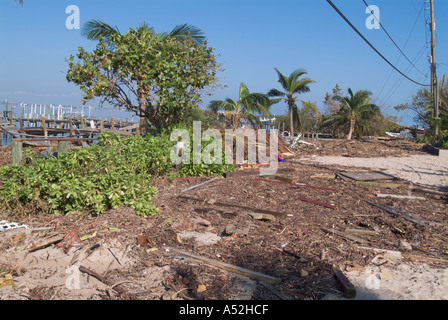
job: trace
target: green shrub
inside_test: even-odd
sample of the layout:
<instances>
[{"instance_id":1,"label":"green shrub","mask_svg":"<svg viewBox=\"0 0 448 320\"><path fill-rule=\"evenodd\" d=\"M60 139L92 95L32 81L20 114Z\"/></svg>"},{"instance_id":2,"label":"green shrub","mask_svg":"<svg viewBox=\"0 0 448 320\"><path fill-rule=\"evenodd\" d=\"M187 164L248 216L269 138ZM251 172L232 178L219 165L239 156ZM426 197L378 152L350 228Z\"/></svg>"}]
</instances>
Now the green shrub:
<instances>
[{"instance_id":1,"label":"green shrub","mask_svg":"<svg viewBox=\"0 0 448 320\"><path fill-rule=\"evenodd\" d=\"M157 211L152 199L157 193L157 189L153 186L152 179L157 176L174 176L173 170L174 166L170 158L170 151L175 144L166 133L156 136L138 136L122 137L118 134L112 133L102 133L98 143L82 149L73 149L69 152L59 154L57 158L51 157L46 159L40 155L32 154L30 150L26 148L27 162L23 164L7 166L0 169L0 176L5 178L3 189L0 194L0 199L4 205L13 209L21 205L30 204L37 210L55 214L68 214L72 212L87 212L99 214L111 208L126 207L135 209L136 213L143 216L155 215ZM206 175L221 174L227 170L232 170L232 166L224 165L200 165L183 166L180 175Z\"/></svg>"}]
</instances>

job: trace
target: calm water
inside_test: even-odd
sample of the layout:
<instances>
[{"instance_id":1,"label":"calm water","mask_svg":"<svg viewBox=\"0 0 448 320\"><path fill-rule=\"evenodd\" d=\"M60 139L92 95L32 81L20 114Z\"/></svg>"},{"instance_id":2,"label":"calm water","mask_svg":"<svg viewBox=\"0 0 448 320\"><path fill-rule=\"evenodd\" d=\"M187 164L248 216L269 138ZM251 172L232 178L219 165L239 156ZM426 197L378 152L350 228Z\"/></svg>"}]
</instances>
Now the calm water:
<instances>
[{"instance_id":1,"label":"calm water","mask_svg":"<svg viewBox=\"0 0 448 320\"><path fill-rule=\"evenodd\" d=\"M87 117L90 115L92 119L93 118L102 119L100 118L107 119L113 117L117 121L120 119L124 121L126 120L133 121L131 120L138 121L138 118L133 112L116 110L90 110L90 112L87 108L83 108L82 114ZM11 136L5 132L1 132L1 146L7 146L11 144ZM14 116L18 118L22 115L22 106L15 106L13 109ZM25 117L27 113L31 113L31 106L27 105L24 110ZM3 116L3 111L5 111L5 105L1 103L0 108L0 115ZM73 108L72 111L75 114L81 114L78 108ZM37 107L35 112L43 111L43 108ZM20 123L16 123L16 126L20 127ZM68 112L68 107L64 109ZM8 107L9 111L11 106Z\"/></svg>"}]
</instances>

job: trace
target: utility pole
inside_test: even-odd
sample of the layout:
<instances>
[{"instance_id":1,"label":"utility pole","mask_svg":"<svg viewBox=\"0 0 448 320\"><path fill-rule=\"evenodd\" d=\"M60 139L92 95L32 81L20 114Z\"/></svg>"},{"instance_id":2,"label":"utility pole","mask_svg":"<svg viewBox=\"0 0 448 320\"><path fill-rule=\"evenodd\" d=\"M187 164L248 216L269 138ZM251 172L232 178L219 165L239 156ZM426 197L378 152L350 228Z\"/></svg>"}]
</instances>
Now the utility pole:
<instances>
[{"instance_id":1,"label":"utility pole","mask_svg":"<svg viewBox=\"0 0 448 320\"><path fill-rule=\"evenodd\" d=\"M434 125L434 131L435 139L437 139L439 134L439 127L438 123L439 111L438 101L439 99L438 94L439 88L437 75L436 68L436 63L435 40L435 30L434 7L434 0L430 0L430 9L431 19L430 23L431 41L431 91L433 99L434 117L436 120Z\"/></svg>"}]
</instances>

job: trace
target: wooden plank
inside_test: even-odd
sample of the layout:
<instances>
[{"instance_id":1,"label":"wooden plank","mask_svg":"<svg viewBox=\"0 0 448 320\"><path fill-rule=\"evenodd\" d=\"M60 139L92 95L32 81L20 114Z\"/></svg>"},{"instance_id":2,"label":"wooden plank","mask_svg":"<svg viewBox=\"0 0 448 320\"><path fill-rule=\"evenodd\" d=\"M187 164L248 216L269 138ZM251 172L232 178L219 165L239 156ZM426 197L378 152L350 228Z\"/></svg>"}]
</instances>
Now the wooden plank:
<instances>
[{"instance_id":1,"label":"wooden plank","mask_svg":"<svg viewBox=\"0 0 448 320\"><path fill-rule=\"evenodd\" d=\"M339 172L339 175L341 175L349 179L359 181L383 180L393 180L397 178L393 176L379 171L373 171L371 172Z\"/></svg>"},{"instance_id":2,"label":"wooden plank","mask_svg":"<svg viewBox=\"0 0 448 320\"><path fill-rule=\"evenodd\" d=\"M426 198L422 197L413 196L403 195L389 194L385 194L377 193L376 196L379 197L384 198L388 197L400 199L405 199L422 200L426 200Z\"/></svg>"},{"instance_id":3,"label":"wooden plank","mask_svg":"<svg viewBox=\"0 0 448 320\"><path fill-rule=\"evenodd\" d=\"M349 280L342 272L342 271L334 267L333 271L336 279L340 285L345 297L350 298L354 298L356 295L356 289L352 283Z\"/></svg>"},{"instance_id":4,"label":"wooden plank","mask_svg":"<svg viewBox=\"0 0 448 320\"><path fill-rule=\"evenodd\" d=\"M53 137L44 137L40 138L31 138L17 139L13 139L13 141L20 142L24 142L43 141L57 141L55 142L62 141L94 141L99 139L97 138L71 138Z\"/></svg>"},{"instance_id":5,"label":"wooden plank","mask_svg":"<svg viewBox=\"0 0 448 320\"><path fill-rule=\"evenodd\" d=\"M253 211L261 213L271 214L277 216L284 216L285 214L286 213L271 210L254 208L253 206L246 206L237 204L227 203L218 201L214 201L212 205L218 206L231 207L237 208L244 209L248 211ZM206 203L207 199L196 198L194 197L183 195L179 195L178 198L195 201L197 202Z\"/></svg>"},{"instance_id":6,"label":"wooden plank","mask_svg":"<svg viewBox=\"0 0 448 320\"><path fill-rule=\"evenodd\" d=\"M377 232L372 230L360 229L354 229L348 228L344 231L347 233L355 234L368 235L376 235L379 233Z\"/></svg>"},{"instance_id":7,"label":"wooden plank","mask_svg":"<svg viewBox=\"0 0 448 320\"><path fill-rule=\"evenodd\" d=\"M356 181L356 185L366 186L369 187L376 188L395 189L402 187L405 184L395 183L385 183L370 181Z\"/></svg>"},{"instance_id":8,"label":"wooden plank","mask_svg":"<svg viewBox=\"0 0 448 320\"><path fill-rule=\"evenodd\" d=\"M72 118L69 118L69 127L70 137L74 136L73 123Z\"/></svg>"},{"instance_id":9,"label":"wooden plank","mask_svg":"<svg viewBox=\"0 0 448 320\"><path fill-rule=\"evenodd\" d=\"M44 248L61 241L64 239L64 235L56 235L54 236L43 240L38 242L32 246L29 250L29 252L33 252Z\"/></svg>"},{"instance_id":10,"label":"wooden plank","mask_svg":"<svg viewBox=\"0 0 448 320\"><path fill-rule=\"evenodd\" d=\"M41 119L42 121L42 126L44 134L45 137L49 136L48 135L46 124L46 121L44 116L43 115Z\"/></svg>"},{"instance_id":11,"label":"wooden plank","mask_svg":"<svg viewBox=\"0 0 448 320\"><path fill-rule=\"evenodd\" d=\"M336 231L338 230L322 228L323 231L327 233L337 235L340 237L354 241L358 243L363 244L367 243L369 241L362 239L358 238L351 235L346 234L342 232Z\"/></svg>"},{"instance_id":12,"label":"wooden plank","mask_svg":"<svg viewBox=\"0 0 448 320\"><path fill-rule=\"evenodd\" d=\"M424 218L416 216L398 209L387 205L385 204L376 204L369 201L365 201L368 203L373 206L375 206L395 216L400 217L410 222L417 224L422 224L427 223L431 225L445 225L443 224L428 220Z\"/></svg>"},{"instance_id":13,"label":"wooden plank","mask_svg":"<svg viewBox=\"0 0 448 320\"><path fill-rule=\"evenodd\" d=\"M233 265L215 260L196 255L183 251L173 248L169 248L169 251L171 251L185 257L190 258L221 269L251 278L259 280L271 284L279 284L281 279L257 272L244 268Z\"/></svg>"}]
</instances>

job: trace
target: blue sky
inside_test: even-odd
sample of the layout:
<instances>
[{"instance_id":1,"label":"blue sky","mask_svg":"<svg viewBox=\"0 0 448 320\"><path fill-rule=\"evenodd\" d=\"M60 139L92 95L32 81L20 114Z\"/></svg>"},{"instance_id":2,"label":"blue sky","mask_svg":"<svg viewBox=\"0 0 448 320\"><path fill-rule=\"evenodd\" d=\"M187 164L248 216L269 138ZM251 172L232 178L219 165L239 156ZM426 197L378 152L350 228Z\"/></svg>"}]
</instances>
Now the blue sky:
<instances>
[{"instance_id":1,"label":"blue sky","mask_svg":"<svg viewBox=\"0 0 448 320\"><path fill-rule=\"evenodd\" d=\"M159 31L169 31L177 25L185 23L194 25L203 30L225 71L219 74L220 84L228 87L214 91L211 97L204 97L204 106L211 99L236 98L238 86L243 81L251 91L265 93L272 88L279 88L275 67L285 75L298 68L304 68L316 83L311 85L311 92L304 94L298 98L315 103L324 112L323 100L326 92L331 92L337 82L344 91L349 88L355 90L366 89L372 92L376 103L381 106L384 113L391 115L397 114L403 123L412 124L412 113L395 113L393 106L409 101L420 87L401 76L377 55L345 22L325 0L228 0L224 1L212 0L134 0L124 1L102 0L26 0L23 7L16 5L13 0L2 0L0 4L0 100L21 103L50 103L71 106L81 105L82 92L74 85L66 82L64 73L68 69L64 58L75 53L80 45L88 50L94 49L96 43L81 37L81 30L70 30L66 28L66 7L73 4L79 7L81 25L90 19L100 19L117 26L124 32L144 21ZM424 22L430 12L424 10L424 0L365 0L370 5L377 5L380 10L380 20L393 39L419 70L411 66L389 39L383 30L368 30L365 24L369 15L365 13L365 5L362 0L333 0L333 2L371 43L391 62L409 77L421 83L429 83L429 48L425 47L430 34ZM435 0L438 76L448 73L448 22L442 15L448 11L448 0ZM284 114L287 109L286 104L280 102L271 109L276 114Z\"/></svg>"}]
</instances>

